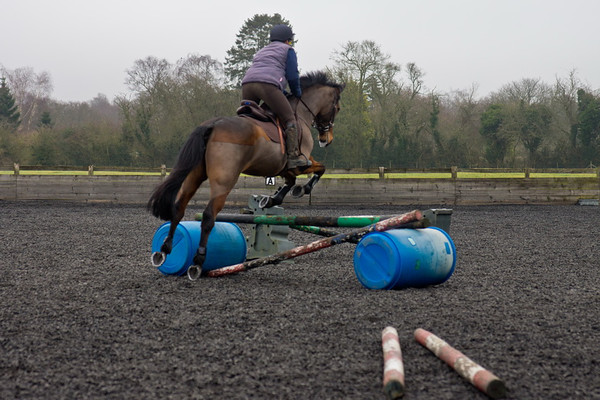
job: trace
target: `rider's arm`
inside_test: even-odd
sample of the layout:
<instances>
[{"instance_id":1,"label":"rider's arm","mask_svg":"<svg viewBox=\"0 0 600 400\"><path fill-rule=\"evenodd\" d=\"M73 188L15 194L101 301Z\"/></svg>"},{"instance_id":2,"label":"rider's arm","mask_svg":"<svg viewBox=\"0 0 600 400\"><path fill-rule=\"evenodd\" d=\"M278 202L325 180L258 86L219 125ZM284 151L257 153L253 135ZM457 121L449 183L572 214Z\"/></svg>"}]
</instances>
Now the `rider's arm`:
<instances>
[{"instance_id":1,"label":"rider's arm","mask_svg":"<svg viewBox=\"0 0 600 400\"><path fill-rule=\"evenodd\" d=\"M294 96L300 98L302 94L298 69L297 57L294 49L290 48L288 52L286 66L286 78L288 82L291 91Z\"/></svg>"}]
</instances>

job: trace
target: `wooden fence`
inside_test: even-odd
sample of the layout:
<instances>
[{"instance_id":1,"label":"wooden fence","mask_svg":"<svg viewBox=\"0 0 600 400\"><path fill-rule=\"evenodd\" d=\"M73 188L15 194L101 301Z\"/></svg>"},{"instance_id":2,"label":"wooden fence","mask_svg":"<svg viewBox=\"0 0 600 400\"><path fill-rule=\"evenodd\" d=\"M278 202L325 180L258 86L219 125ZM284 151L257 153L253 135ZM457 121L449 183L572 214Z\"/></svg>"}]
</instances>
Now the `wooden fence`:
<instances>
[{"instance_id":1,"label":"wooden fence","mask_svg":"<svg viewBox=\"0 0 600 400\"><path fill-rule=\"evenodd\" d=\"M433 205L534 204L575 204L583 199L597 201L600 197L600 176L588 174L584 177L529 178L530 171L524 171L523 178L503 178L483 179L457 178L456 169L447 169L448 178L409 178L391 179L386 177L389 171L381 171L380 178L334 178L335 174L329 174L318 183L311 195L300 199L286 198L286 204L339 205ZM162 181L167 171L154 170L154 175L104 175L95 173L93 168L87 173L76 175L25 174L23 167L17 172L0 174L0 200L55 200L144 204L154 187ZM228 198L228 205L246 205L251 194L261 195L272 194L279 186L267 186L265 178L241 176L236 186ZM208 200L209 186L206 182L198 191L193 200L193 204L202 205ZM305 182L308 178L300 177L299 182ZM278 177L276 185L284 183Z\"/></svg>"}]
</instances>

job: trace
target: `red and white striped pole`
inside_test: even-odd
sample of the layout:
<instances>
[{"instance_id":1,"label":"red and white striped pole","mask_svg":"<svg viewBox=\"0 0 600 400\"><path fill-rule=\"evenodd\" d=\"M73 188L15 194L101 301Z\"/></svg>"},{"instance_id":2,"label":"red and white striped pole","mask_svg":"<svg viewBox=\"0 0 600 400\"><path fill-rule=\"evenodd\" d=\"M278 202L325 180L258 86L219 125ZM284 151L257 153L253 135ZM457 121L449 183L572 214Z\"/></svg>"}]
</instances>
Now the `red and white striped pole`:
<instances>
[{"instance_id":1,"label":"red and white striped pole","mask_svg":"<svg viewBox=\"0 0 600 400\"><path fill-rule=\"evenodd\" d=\"M503 381L496 376L473 361L466 356L432 333L418 327L414 333L415 338L419 343L427 348L439 358L444 361L463 377L480 390L490 397L496 399L505 397L507 389Z\"/></svg>"},{"instance_id":2,"label":"red and white striped pole","mask_svg":"<svg viewBox=\"0 0 600 400\"><path fill-rule=\"evenodd\" d=\"M383 377L383 388L388 399L392 400L400 398L404 395L404 369L401 350L396 329L388 326L382 332L382 345L384 362Z\"/></svg>"},{"instance_id":3,"label":"red and white striped pole","mask_svg":"<svg viewBox=\"0 0 600 400\"><path fill-rule=\"evenodd\" d=\"M372 232L380 232L396 228L405 224L423 220L423 213L419 210L413 210L413 211L386 219L365 227L345 233L315 241L305 245L296 247L289 250L245 262L208 271L206 275L210 277L217 277L236 273L270 264L275 264L282 261L310 253L339 244L359 239ZM188 270L188 276L190 280L196 280L200 276L200 272L197 266L192 265Z\"/></svg>"}]
</instances>

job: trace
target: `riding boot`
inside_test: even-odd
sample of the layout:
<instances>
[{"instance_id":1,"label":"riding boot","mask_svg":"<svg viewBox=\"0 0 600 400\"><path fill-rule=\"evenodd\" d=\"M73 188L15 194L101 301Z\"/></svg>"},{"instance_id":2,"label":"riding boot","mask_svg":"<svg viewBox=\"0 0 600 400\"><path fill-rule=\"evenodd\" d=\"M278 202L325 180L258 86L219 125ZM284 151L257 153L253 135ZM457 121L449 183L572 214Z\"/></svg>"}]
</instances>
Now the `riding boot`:
<instances>
[{"instance_id":1,"label":"riding boot","mask_svg":"<svg viewBox=\"0 0 600 400\"><path fill-rule=\"evenodd\" d=\"M297 127L295 123L289 123L286 127L285 131L286 133L286 150L288 159L287 162L287 169L292 169L298 167L308 167L313 164L310 161L300 154L298 143L298 132Z\"/></svg>"}]
</instances>

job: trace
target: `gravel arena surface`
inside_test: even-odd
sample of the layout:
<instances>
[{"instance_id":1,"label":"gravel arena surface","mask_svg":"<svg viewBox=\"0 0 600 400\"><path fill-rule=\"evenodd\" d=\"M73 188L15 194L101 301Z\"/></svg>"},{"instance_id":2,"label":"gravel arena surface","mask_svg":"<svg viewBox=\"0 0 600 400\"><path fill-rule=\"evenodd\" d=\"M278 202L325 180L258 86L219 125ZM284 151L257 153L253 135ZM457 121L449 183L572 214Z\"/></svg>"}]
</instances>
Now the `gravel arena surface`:
<instances>
[{"instance_id":1,"label":"gravel arena surface","mask_svg":"<svg viewBox=\"0 0 600 400\"><path fill-rule=\"evenodd\" d=\"M362 288L353 271L354 244L343 244L297 258L295 262L266 266L231 276L190 281L185 277L164 276L150 265L150 243L161 222L147 213L143 205L86 204L59 202L0 202L1 273L0 344L0 399L383 399L381 331L388 325L397 329L403 354L406 381L404 399L486 399L485 395L413 339L417 327L430 331L506 382L509 399L600 399L600 281L599 206L458 206L453 208L450 234L457 248L457 267L452 277L443 284L424 288L381 291ZM388 215L441 206L334 208L294 206L286 207L287 215ZM289 235L297 245L317 240L309 234L295 231ZM186 218L191 220L200 207L189 207ZM239 208L228 208L223 212L239 212Z\"/></svg>"}]
</instances>

